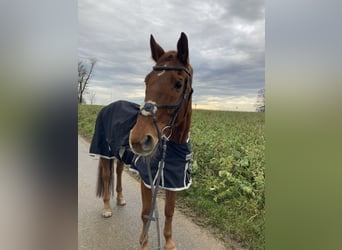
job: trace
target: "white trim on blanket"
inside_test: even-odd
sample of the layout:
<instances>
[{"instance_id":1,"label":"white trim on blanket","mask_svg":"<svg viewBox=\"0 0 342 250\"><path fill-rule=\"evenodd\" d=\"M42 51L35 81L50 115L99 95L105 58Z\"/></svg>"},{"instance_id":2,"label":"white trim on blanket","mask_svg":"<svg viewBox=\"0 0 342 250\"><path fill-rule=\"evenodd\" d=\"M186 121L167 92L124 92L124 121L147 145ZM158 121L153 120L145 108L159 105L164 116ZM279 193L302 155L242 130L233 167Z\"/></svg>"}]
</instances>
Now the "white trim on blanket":
<instances>
[{"instance_id":1,"label":"white trim on blanket","mask_svg":"<svg viewBox=\"0 0 342 250\"><path fill-rule=\"evenodd\" d=\"M186 185L186 172L188 168L189 164L187 163L184 169L184 186L179 188L172 188L164 187L164 176L163 172L165 171L162 171L162 174L161 179L162 185L159 185L159 187L165 190L174 191L180 191L184 190L189 189L192 183L192 179L190 178L188 185ZM140 176L140 175L139 171L130 167L128 167L129 171L133 172L139 175L140 179L142 180L144 184L147 188L151 189L151 186L144 182ZM111 157L105 156L103 155L90 153L89 155L92 157L101 157L107 159L117 159L115 156ZM131 165L126 165L129 166Z\"/></svg>"},{"instance_id":2,"label":"white trim on blanket","mask_svg":"<svg viewBox=\"0 0 342 250\"><path fill-rule=\"evenodd\" d=\"M184 190L189 189L190 185L191 187L192 182L191 178L187 186L182 187L178 188L170 188L159 185L160 188L165 190L174 191L180 191ZM143 181L144 185L148 188L151 189L151 186L147 184Z\"/></svg>"},{"instance_id":3,"label":"white trim on blanket","mask_svg":"<svg viewBox=\"0 0 342 250\"><path fill-rule=\"evenodd\" d=\"M90 153L88 154L92 157L99 157L107 159L117 159L115 156L111 157L105 156L100 154L96 154Z\"/></svg>"},{"instance_id":4,"label":"white trim on blanket","mask_svg":"<svg viewBox=\"0 0 342 250\"><path fill-rule=\"evenodd\" d=\"M165 190L174 191L180 191L184 190L189 189L192 183L192 179L190 178L188 185L186 185L186 176L185 174L184 181L184 186L179 188L171 188L165 187L161 185L159 185L160 188ZM129 171L134 173L138 175L141 180L147 188L151 189L151 186L144 182L140 175L139 171L135 169L129 167ZM164 182L163 178L161 179L162 183ZM187 165L188 167L188 164Z\"/></svg>"}]
</instances>

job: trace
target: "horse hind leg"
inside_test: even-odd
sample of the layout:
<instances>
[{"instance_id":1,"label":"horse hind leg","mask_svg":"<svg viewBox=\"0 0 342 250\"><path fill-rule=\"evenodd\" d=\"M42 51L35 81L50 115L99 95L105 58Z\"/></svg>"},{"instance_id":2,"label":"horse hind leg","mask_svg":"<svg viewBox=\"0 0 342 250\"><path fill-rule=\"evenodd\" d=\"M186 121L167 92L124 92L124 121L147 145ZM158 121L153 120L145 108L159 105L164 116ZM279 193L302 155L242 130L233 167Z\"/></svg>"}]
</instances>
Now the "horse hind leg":
<instances>
[{"instance_id":1,"label":"horse hind leg","mask_svg":"<svg viewBox=\"0 0 342 250\"><path fill-rule=\"evenodd\" d=\"M97 184L97 191L96 193L98 197L102 197L104 202L102 215L106 218L111 217L112 213L110 205L110 197L111 193L113 195L113 159L109 159L101 158L100 156L99 163L98 175Z\"/></svg>"},{"instance_id":2,"label":"horse hind leg","mask_svg":"<svg viewBox=\"0 0 342 250\"><path fill-rule=\"evenodd\" d=\"M127 204L126 203L125 199L123 195L122 188L122 174L124 166L124 164L122 161L118 160L117 159L116 166L117 164L116 169L117 179L116 183L117 201L117 205L123 206Z\"/></svg>"}]
</instances>

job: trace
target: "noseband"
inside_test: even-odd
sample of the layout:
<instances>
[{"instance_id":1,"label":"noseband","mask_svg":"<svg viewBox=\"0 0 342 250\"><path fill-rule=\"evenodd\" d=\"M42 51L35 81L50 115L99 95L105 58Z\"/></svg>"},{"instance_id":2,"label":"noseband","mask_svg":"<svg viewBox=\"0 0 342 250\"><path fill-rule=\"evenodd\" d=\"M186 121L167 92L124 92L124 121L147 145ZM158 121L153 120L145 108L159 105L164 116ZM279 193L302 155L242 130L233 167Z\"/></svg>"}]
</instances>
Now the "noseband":
<instances>
[{"instance_id":1,"label":"noseband","mask_svg":"<svg viewBox=\"0 0 342 250\"><path fill-rule=\"evenodd\" d=\"M183 92L179 100L176 104L158 104L152 101L145 102L141 107L140 110L140 114L146 116L151 116L152 118L158 134L158 138L159 138L163 135L164 136L168 139L171 137L172 133L172 129L174 125L181 107L187 95L187 90L189 82L189 79L191 79L191 74L189 70L185 67L169 66L171 67L165 66L155 66L154 65L153 70L160 71L173 71L171 70L178 71L184 71L188 76L185 82L184 89L183 87ZM161 134L160 132L157 125L157 121L155 117L155 114L158 108L175 109L175 111L173 117L170 121L169 124L162 129ZM189 95L189 99L190 98L193 92L192 88ZM163 134L167 131L166 130L170 131L168 135Z\"/></svg>"}]
</instances>

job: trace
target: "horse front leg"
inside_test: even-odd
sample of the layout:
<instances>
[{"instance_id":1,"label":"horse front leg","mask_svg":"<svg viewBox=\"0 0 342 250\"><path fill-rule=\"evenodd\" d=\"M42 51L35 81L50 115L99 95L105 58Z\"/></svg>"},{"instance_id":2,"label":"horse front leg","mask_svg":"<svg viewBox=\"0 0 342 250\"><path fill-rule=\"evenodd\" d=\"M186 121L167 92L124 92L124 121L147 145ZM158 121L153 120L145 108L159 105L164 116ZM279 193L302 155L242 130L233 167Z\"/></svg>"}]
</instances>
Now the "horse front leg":
<instances>
[{"instance_id":1,"label":"horse front leg","mask_svg":"<svg viewBox=\"0 0 342 250\"><path fill-rule=\"evenodd\" d=\"M145 218L145 216L149 216L151 210L152 204L152 194L151 189L147 188L144 184L142 180L141 183L141 188L142 208L141 217L143 224L142 230L141 232L139 241L141 246L141 250L147 250L148 248L147 243L148 245L148 235L144 240L144 232L148 221L149 220Z\"/></svg>"},{"instance_id":2,"label":"horse front leg","mask_svg":"<svg viewBox=\"0 0 342 250\"><path fill-rule=\"evenodd\" d=\"M118 160L117 159L116 166L117 164L116 168L117 180L116 184L117 200L117 204L121 206L127 205L123 195L122 190L122 174L124 167L124 163L122 161Z\"/></svg>"},{"instance_id":3,"label":"horse front leg","mask_svg":"<svg viewBox=\"0 0 342 250\"><path fill-rule=\"evenodd\" d=\"M167 190L165 192L166 196L165 201L165 223L164 228L165 246L165 250L176 250L176 247L174 242L172 239L172 220L174 212L176 197L176 192Z\"/></svg>"},{"instance_id":4,"label":"horse front leg","mask_svg":"<svg viewBox=\"0 0 342 250\"><path fill-rule=\"evenodd\" d=\"M114 190L111 190L113 186L113 160L106 159L104 158L100 158L99 161L99 169L97 185L97 196L102 197L104 205L103 206L103 211L102 213L103 217L107 218L112 216L112 213L110 205L110 198L111 192Z\"/></svg>"}]
</instances>

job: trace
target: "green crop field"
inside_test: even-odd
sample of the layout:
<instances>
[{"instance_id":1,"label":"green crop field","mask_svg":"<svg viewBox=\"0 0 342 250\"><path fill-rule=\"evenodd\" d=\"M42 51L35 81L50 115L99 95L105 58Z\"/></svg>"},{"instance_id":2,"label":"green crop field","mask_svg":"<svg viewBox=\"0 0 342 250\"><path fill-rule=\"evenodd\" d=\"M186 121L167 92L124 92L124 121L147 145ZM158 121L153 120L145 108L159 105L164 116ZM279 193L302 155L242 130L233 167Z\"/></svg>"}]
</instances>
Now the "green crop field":
<instances>
[{"instance_id":1,"label":"green crop field","mask_svg":"<svg viewBox=\"0 0 342 250\"><path fill-rule=\"evenodd\" d=\"M180 192L178 201L191 208L193 213L200 219L202 224L212 227L217 236L225 240L229 237L237 240L250 249L264 249L265 241L264 231L265 227L265 148L264 125L265 118L264 113L194 110L191 129L191 143L194 154L192 170L193 183L189 190ZM87 139L91 139L97 114L103 106L80 105L78 119L79 133Z\"/></svg>"}]
</instances>

